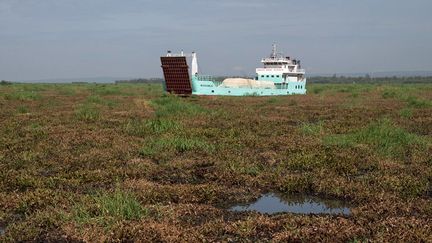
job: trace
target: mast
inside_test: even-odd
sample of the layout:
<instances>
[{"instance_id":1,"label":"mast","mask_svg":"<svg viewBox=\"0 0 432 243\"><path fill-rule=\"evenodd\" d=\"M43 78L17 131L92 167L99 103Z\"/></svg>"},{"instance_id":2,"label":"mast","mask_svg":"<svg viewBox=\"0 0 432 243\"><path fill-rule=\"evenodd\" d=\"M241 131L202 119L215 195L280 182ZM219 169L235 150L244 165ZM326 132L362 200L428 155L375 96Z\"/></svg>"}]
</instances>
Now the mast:
<instances>
[{"instance_id":1,"label":"mast","mask_svg":"<svg viewBox=\"0 0 432 243\"><path fill-rule=\"evenodd\" d=\"M193 76L194 75L198 74L198 65L196 52L192 52L192 66L191 71Z\"/></svg>"},{"instance_id":2,"label":"mast","mask_svg":"<svg viewBox=\"0 0 432 243\"><path fill-rule=\"evenodd\" d=\"M272 53L270 57L272 58L276 58L277 54L276 43L273 43L272 48Z\"/></svg>"}]
</instances>

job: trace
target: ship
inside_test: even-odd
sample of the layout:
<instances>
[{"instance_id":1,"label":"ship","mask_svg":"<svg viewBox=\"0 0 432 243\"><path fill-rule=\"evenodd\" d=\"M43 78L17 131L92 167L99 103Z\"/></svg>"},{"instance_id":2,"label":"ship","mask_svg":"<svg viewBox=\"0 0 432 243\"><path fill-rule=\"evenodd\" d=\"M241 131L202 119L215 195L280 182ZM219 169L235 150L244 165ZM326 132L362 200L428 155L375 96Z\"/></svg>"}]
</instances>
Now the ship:
<instances>
[{"instance_id":1,"label":"ship","mask_svg":"<svg viewBox=\"0 0 432 243\"><path fill-rule=\"evenodd\" d=\"M254 78L227 78L223 80L219 80L209 75L204 75L199 72L198 66L197 53L186 54L182 51L176 55L169 50L166 55L161 57L161 61L164 78L164 90L169 93L181 95L210 95L233 96L268 96L283 95L306 94L306 83L305 70L301 68L301 61L282 54L277 52L276 44L273 44L271 55L260 60L264 67L256 68L256 74Z\"/></svg>"}]
</instances>

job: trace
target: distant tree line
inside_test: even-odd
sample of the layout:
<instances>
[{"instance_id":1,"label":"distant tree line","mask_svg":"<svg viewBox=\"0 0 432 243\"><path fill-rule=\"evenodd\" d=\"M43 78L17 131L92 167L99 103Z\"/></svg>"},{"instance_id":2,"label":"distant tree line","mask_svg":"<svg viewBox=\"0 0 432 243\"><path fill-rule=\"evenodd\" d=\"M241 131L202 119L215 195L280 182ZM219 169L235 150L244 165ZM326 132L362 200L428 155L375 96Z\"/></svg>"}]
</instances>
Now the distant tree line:
<instances>
[{"instance_id":1,"label":"distant tree line","mask_svg":"<svg viewBox=\"0 0 432 243\"><path fill-rule=\"evenodd\" d=\"M1 80L0 83L0 85L8 85L12 84L12 82L4 80Z\"/></svg>"},{"instance_id":2,"label":"distant tree line","mask_svg":"<svg viewBox=\"0 0 432 243\"><path fill-rule=\"evenodd\" d=\"M87 84L90 82L82 81L73 81L72 84Z\"/></svg>"},{"instance_id":3,"label":"distant tree line","mask_svg":"<svg viewBox=\"0 0 432 243\"><path fill-rule=\"evenodd\" d=\"M165 80L161 78L153 78L145 79L141 78L139 79L123 80L119 80L115 81L116 84L129 83L146 83L150 84L155 83L161 83Z\"/></svg>"},{"instance_id":4,"label":"distant tree line","mask_svg":"<svg viewBox=\"0 0 432 243\"><path fill-rule=\"evenodd\" d=\"M338 76L334 75L332 76L322 76L308 77L307 81L310 83L432 83L432 76L415 76L399 77L395 76L391 77L372 77L368 75L358 77Z\"/></svg>"},{"instance_id":5,"label":"distant tree line","mask_svg":"<svg viewBox=\"0 0 432 243\"><path fill-rule=\"evenodd\" d=\"M372 77L368 75L356 77L348 76L338 76L334 75L332 76L313 76L307 78L308 83L432 83L432 76L412 76L400 77L396 76L390 77ZM146 83L148 84L161 83L165 80L162 78L148 78L146 79L142 78L137 79L125 80L116 80L115 82L116 84L129 83ZM227 78L231 78L228 76L217 76L213 78L217 81L222 81ZM11 81L1 80L0 85L10 85L14 83ZM89 82L71 82L77 84L84 84ZM252 79L255 77L249 77L245 76L237 78L247 78Z\"/></svg>"}]
</instances>

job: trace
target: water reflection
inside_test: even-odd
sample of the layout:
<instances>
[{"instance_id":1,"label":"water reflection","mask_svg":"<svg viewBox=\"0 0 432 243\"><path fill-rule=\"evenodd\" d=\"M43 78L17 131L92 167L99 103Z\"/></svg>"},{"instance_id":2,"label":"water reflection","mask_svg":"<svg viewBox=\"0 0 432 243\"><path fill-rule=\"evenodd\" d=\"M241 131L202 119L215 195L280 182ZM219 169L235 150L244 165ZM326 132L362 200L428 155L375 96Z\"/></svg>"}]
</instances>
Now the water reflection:
<instances>
[{"instance_id":1,"label":"water reflection","mask_svg":"<svg viewBox=\"0 0 432 243\"><path fill-rule=\"evenodd\" d=\"M346 202L340 200L330 199L325 199L315 196L295 195L283 196L273 193L269 193L262 196L256 201L252 203L234 206L229 209L232 211L256 211L262 213L272 214L286 212L302 214L333 214L350 215L351 213L349 206Z\"/></svg>"}]
</instances>

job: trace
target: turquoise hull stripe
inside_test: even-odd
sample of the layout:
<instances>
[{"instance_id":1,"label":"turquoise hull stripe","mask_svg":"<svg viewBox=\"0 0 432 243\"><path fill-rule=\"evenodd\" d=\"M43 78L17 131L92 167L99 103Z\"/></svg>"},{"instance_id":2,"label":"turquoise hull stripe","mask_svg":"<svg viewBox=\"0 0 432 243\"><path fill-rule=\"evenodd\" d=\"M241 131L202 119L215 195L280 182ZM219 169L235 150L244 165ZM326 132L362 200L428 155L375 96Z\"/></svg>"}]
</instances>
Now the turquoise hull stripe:
<instances>
[{"instance_id":1,"label":"turquoise hull stripe","mask_svg":"<svg viewBox=\"0 0 432 243\"><path fill-rule=\"evenodd\" d=\"M283 78L279 77L263 77L265 78L258 76L258 80L261 81L273 81L275 83L282 83L284 81Z\"/></svg>"},{"instance_id":2,"label":"turquoise hull stripe","mask_svg":"<svg viewBox=\"0 0 432 243\"><path fill-rule=\"evenodd\" d=\"M263 88L234 88L220 87L221 82L217 82L213 80L207 80L200 78L192 77L192 94L199 95L214 95L237 96L264 96L283 95L302 94L306 94L306 80L301 82L290 82L284 86L284 88L273 89Z\"/></svg>"}]
</instances>

